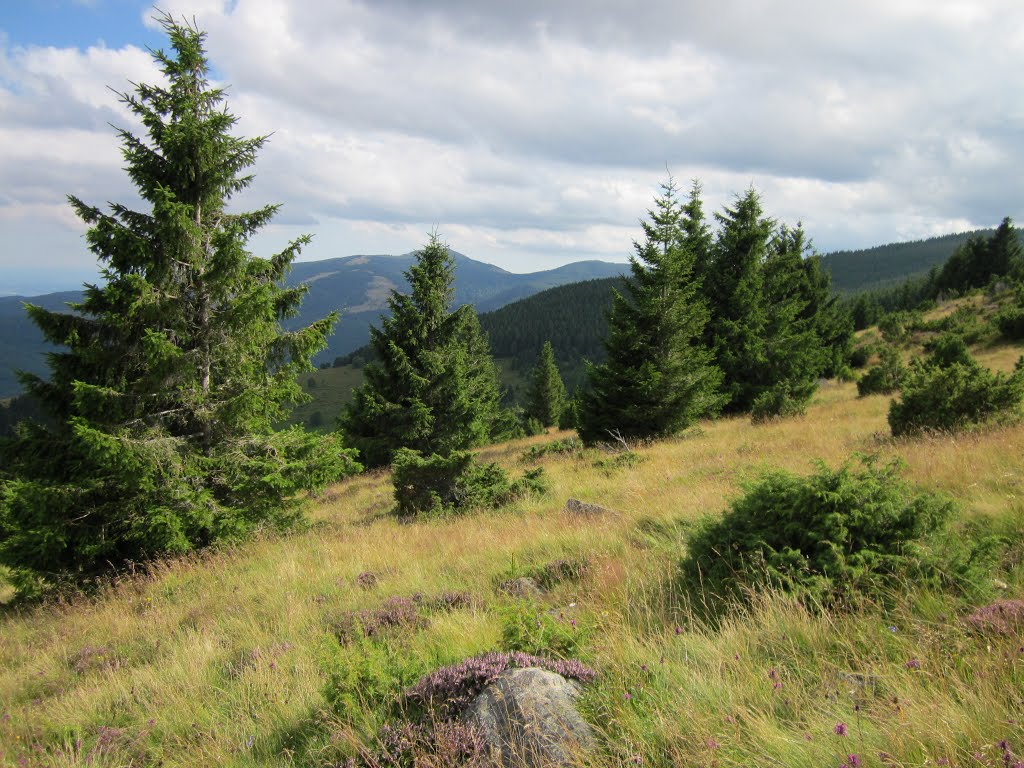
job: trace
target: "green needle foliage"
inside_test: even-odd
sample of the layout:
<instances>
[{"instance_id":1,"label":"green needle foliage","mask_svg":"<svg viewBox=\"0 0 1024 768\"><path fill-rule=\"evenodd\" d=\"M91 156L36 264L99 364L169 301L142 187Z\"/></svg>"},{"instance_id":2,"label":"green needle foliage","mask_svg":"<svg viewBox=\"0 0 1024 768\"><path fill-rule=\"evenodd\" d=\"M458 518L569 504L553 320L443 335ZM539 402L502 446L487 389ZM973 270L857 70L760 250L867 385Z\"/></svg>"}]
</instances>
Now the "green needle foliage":
<instances>
[{"instance_id":1,"label":"green needle foliage","mask_svg":"<svg viewBox=\"0 0 1024 768\"><path fill-rule=\"evenodd\" d=\"M723 372L728 412L751 412L756 421L803 412L816 388L818 377L845 374L852 349L852 318L832 294L830 276L821 268L821 259L812 249L801 226L791 228L764 217L759 196L752 188L716 216L720 227L704 282L710 317L705 336Z\"/></svg>"},{"instance_id":2,"label":"green needle foliage","mask_svg":"<svg viewBox=\"0 0 1024 768\"><path fill-rule=\"evenodd\" d=\"M381 328L370 328L371 344L376 360L364 369L365 380L340 418L342 430L368 466L387 466L399 448L408 448L429 455L445 455L487 442L498 415L500 396L497 374L487 340L480 327L473 307L467 304L452 313L454 263L447 246L433 233L427 246L417 254L416 262L405 275L412 289L408 295L393 290L389 302L391 316L383 318Z\"/></svg>"},{"instance_id":3,"label":"green needle foliage","mask_svg":"<svg viewBox=\"0 0 1024 768\"><path fill-rule=\"evenodd\" d=\"M536 365L531 374L530 387L527 393L525 417L534 419L544 427L549 427L557 424L566 405L566 390L558 369L551 341L546 341L543 346Z\"/></svg>"},{"instance_id":4,"label":"green needle foliage","mask_svg":"<svg viewBox=\"0 0 1024 768\"><path fill-rule=\"evenodd\" d=\"M906 375L906 368L903 364L898 350L886 344L881 350L879 364L869 369L857 383L858 396L862 397L874 394L891 394L899 389Z\"/></svg>"},{"instance_id":5,"label":"green needle foliage","mask_svg":"<svg viewBox=\"0 0 1024 768\"><path fill-rule=\"evenodd\" d=\"M144 125L146 137L119 130L126 168L148 210L138 212L114 203L108 213L70 197L77 215L90 226L86 240L102 266L102 284L87 286L83 301L64 314L29 305L28 313L50 342L64 349L50 355L50 379L23 374L22 383L52 417L52 427L29 424L0 448L0 562L10 568L22 595L65 581L81 582L120 564L187 550L270 523L285 524L298 514L296 492L320 487L357 467L335 438L317 438L298 429L275 433L272 429L302 397L296 374L311 369L310 356L322 348L336 318L332 315L296 332L282 332L280 320L295 315L305 289L280 287L282 279L307 237L300 238L269 259L254 258L245 248L248 239L274 216L276 205L248 212L230 212L226 204L253 179L245 173L266 139L232 137L236 118L225 109L223 92L208 85L203 32L165 16L161 20L172 50L153 52L167 83L155 86L142 84L120 98Z\"/></svg>"},{"instance_id":6,"label":"green needle foliage","mask_svg":"<svg viewBox=\"0 0 1024 768\"><path fill-rule=\"evenodd\" d=\"M663 187L648 220L641 223L645 240L634 244L635 253L631 258L631 277L625 281L626 295L615 292L605 347L609 355L606 364L588 367L592 391L583 394L578 427L581 439L590 444L615 438L646 439L669 436L683 429L699 417L716 410L720 400L717 390L721 376L702 340L708 313L694 274L695 250L687 229L690 206L684 210L677 197L677 188L670 179Z\"/></svg>"},{"instance_id":7,"label":"green needle foliage","mask_svg":"<svg viewBox=\"0 0 1024 768\"><path fill-rule=\"evenodd\" d=\"M749 599L752 589L774 587L793 592L818 604L846 603L858 595L879 598L908 578L921 573L928 559L926 537L940 528L955 510L952 502L932 494L915 491L899 479L900 463L879 466L865 458L859 468L848 462L834 471L819 462L816 473L803 478L781 470L767 471L746 487L722 517L707 520L690 538L681 571L684 584L713 613L729 603Z\"/></svg>"},{"instance_id":8,"label":"green needle foliage","mask_svg":"<svg viewBox=\"0 0 1024 768\"><path fill-rule=\"evenodd\" d=\"M955 336L943 336L935 345L929 358L914 360L903 379L900 398L891 402L887 419L894 437L899 437L931 431L951 432L982 423L1001 415L1019 417L1024 396L1024 357L1019 361L1014 372L1009 375L987 369L971 357L962 339Z\"/></svg>"},{"instance_id":9,"label":"green needle foliage","mask_svg":"<svg viewBox=\"0 0 1024 768\"><path fill-rule=\"evenodd\" d=\"M768 321L764 298L765 278L763 267L774 225L772 220L764 217L759 197L754 190L750 190L742 197L738 198L734 206L716 214L719 229L705 286L711 317L708 330L718 364L725 376L724 388L728 398L727 408L731 411L749 411L755 399L764 390L765 370L768 363L765 336Z\"/></svg>"}]
</instances>

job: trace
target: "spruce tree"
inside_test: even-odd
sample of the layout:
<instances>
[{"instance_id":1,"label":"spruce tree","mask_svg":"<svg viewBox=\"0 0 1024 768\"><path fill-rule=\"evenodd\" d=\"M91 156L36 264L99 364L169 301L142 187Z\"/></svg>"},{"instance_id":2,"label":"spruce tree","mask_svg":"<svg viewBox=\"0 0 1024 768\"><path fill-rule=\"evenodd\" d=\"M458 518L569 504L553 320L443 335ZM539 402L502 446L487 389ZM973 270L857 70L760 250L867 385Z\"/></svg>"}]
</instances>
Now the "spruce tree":
<instances>
[{"instance_id":1,"label":"spruce tree","mask_svg":"<svg viewBox=\"0 0 1024 768\"><path fill-rule=\"evenodd\" d=\"M693 180L687 201L682 207L681 225L684 243L693 255L693 278L701 288L702 293L707 282L711 266L714 243L714 239L704 214L702 197L702 186L699 180Z\"/></svg>"},{"instance_id":2,"label":"spruce tree","mask_svg":"<svg viewBox=\"0 0 1024 768\"><path fill-rule=\"evenodd\" d=\"M711 265L705 287L711 314L709 335L713 343L716 361L724 375L724 390L727 397L727 411L748 411L756 398L766 388L768 363L765 336L768 319L765 304L765 283L763 266L775 223L764 216L759 195L751 188L730 207L715 215L720 227L712 255Z\"/></svg>"},{"instance_id":3,"label":"spruce tree","mask_svg":"<svg viewBox=\"0 0 1024 768\"><path fill-rule=\"evenodd\" d=\"M526 397L525 417L535 419L545 428L558 424L566 403L566 390L559 372L551 342L545 341L535 366L531 373L530 384Z\"/></svg>"},{"instance_id":4,"label":"spruce tree","mask_svg":"<svg viewBox=\"0 0 1024 768\"><path fill-rule=\"evenodd\" d=\"M254 258L245 248L247 240L273 217L277 205L243 213L229 210L227 202L253 179L245 174L266 138L237 138L230 133L237 119L225 109L223 91L209 86L203 33L166 15L161 20L172 50L153 52L166 80L160 85L138 85L120 98L144 125L145 138L119 129L126 169L148 209L140 212L116 203L107 212L70 197L75 213L90 226L85 240L102 265L102 282L86 287L84 299L66 314L29 306L29 314L49 342L63 349L50 355L50 378L22 375L22 383L52 416L52 426L25 425L17 437L0 445L0 561L13 570L19 590L26 595L46 583L83 580L122 563L190 549L224 537L234 537L266 522L285 523L297 514L296 491L319 487L355 466L334 438L317 438L298 428L275 434L273 428L302 397L296 374L311 369L310 356L322 348L336 318L330 316L298 331L283 333L279 321L295 314L305 289L281 287L282 278L307 238L301 238L270 259Z\"/></svg>"},{"instance_id":5,"label":"spruce tree","mask_svg":"<svg viewBox=\"0 0 1024 768\"><path fill-rule=\"evenodd\" d=\"M801 412L816 389L818 379L826 365L826 350L818 333L820 285L812 285L810 278L814 274L805 265L805 252L808 248L802 227L791 229L782 225L771 240L764 266L764 366L752 371L745 384L753 397L752 405L761 417Z\"/></svg>"},{"instance_id":6,"label":"spruce tree","mask_svg":"<svg viewBox=\"0 0 1024 768\"><path fill-rule=\"evenodd\" d=\"M446 454L486 442L496 417L500 398L497 376L486 339L471 305L452 311L454 263L447 247L433 233L427 246L417 254L416 262L405 274L411 289L407 295L393 290L389 301L390 317L382 318L381 328L371 328L370 344L376 359L364 369L365 380L341 416L341 429L369 466L382 466L390 463L397 449L404 447L426 454Z\"/></svg>"},{"instance_id":7,"label":"spruce tree","mask_svg":"<svg viewBox=\"0 0 1024 768\"><path fill-rule=\"evenodd\" d=\"M708 314L693 277L694 254L686 245L682 223L684 214L677 198L677 189L671 180L665 183L648 220L641 222L645 241L634 243L630 277L624 285L627 296L615 291L605 346L609 357L604 364L587 368L592 390L584 394L579 417L579 434L585 442L594 443L620 437L627 439L646 439L672 435L717 407L719 372L712 364L710 352L700 344Z\"/></svg>"}]
</instances>

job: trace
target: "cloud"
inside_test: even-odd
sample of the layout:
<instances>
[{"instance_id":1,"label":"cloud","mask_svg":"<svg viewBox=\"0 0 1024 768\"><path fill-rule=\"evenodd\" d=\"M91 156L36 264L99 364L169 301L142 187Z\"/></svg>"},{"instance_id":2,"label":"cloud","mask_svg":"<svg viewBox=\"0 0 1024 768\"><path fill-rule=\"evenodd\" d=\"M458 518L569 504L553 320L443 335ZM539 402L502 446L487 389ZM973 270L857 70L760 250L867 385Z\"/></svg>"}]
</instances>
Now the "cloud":
<instances>
[{"instance_id":1,"label":"cloud","mask_svg":"<svg viewBox=\"0 0 1024 768\"><path fill-rule=\"evenodd\" d=\"M519 271L581 258L624 258L666 166L681 180L703 178L709 212L752 184L763 191L767 212L785 222L801 219L820 248L855 247L993 223L1006 214L1021 216L1024 185L1017 170L1024 160L1024 94L1011 73L1024 68L1024 9L1014 2L848 0L844 2L649 2L638 5L614 0L491 2L461 0L289 3L279 0L168 3L171 13L194 15L205 31L216 78L229 85L229 102L245 135L272 134L256 165L256 183L238 199L238 205L286 204L268 239L278 241L310 228L319 234L306 257L411 250L434 225L459 250ZM109 124L130 119L107 87L157 76L144 50L19 48L6 44L0 57L0 108L5 113L0 171L9 182L0 197L4 222L45 221L80 237L64 218L49 217L68 191L93 201L131 197Z\"/></svg>"}]
</instances>

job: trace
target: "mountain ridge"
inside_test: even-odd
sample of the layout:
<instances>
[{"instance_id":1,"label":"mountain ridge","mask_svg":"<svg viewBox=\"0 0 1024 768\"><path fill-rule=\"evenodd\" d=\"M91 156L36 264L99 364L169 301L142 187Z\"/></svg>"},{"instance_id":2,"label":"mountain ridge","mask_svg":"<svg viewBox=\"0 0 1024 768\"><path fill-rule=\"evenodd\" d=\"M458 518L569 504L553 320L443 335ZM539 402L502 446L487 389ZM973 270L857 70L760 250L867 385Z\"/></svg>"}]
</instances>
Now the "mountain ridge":
<instances>
[{"instance_id":1,"label":"mountain ridge","mask_svg":"<svg viewBox=\"0 0 1024 768\"><path fill-rule=\"evenodd\" d=\"M315 358L316 363L329 362L366 344L369 338L369 326L378 322L381 314L387 310L387 300L392 289L402 290L408 285L403 274L415 261L415 251L403 254L359 254L294 264L286 280L287 285L306 284L309 289L298 316L285 322L285 328L293 329L335 311L341 316L328 347ZM492 310L547 289L568 283L621 275L627 268L627 264L588 260L530 273L513 273L495 265L477 261L453 249L455 264L455 305L472 304L481 312ZM67 303L81 300L82 291L62 291L34 296L0 296L0 397L15 396L20 390L14 369L43 374L47 372L45 353L53 350L25 313L23 304L30 303L52 310L63 310Z\"/></svg>"}]
</instances>

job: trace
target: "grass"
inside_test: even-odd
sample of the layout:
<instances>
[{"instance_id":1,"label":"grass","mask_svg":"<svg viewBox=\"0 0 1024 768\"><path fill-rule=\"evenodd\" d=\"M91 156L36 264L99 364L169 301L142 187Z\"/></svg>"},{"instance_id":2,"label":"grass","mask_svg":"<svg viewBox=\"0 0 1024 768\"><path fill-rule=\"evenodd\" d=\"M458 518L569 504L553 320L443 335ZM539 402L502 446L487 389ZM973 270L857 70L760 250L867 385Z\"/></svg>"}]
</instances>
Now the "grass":
<instances>
[{"instance_id":1,"label":"grass","mask_svg":"<svg viewBox=\"0 0 1024 768\"><path fill-rule=\"evenodd\" d=\"M887 435L887 396L856 397L855 385L830 383L819 390L806 416L754 426L745 417L706 422L684 437L635 449L643 461L616 469L594 451L540 457L552 491L502 510L440 521L401 522L390 516L391 490L387 473L363 475L333 487L311 505L309 527L286 535L267 535L243 545L156 564L149 572L120 580L95 596L25 609L8 608L0 618L0 765L81 766L317 766L338 764L388 719L387 697L401 691L401 679L507 644L510 599L495 590L501 580L566 558L588 562L582 578L555 583L535 609L559 622L573 617L580 658L600 672L581 704L601 737L596 766L739 765L838 766L854 753L867 765L1005 765L1000 739L1023 754L1024 657L1018 636L974 635L960 619L968 605L906 584L888 608L866 606L854 612L810 611L781 595L767 595L714 630L695 621L674 579L687 528L702 516L721 512L742 481L767 466L809 473L814 457L836 466L856 451L903 457L910 481L954 495L964 508L958 526L985 520L1018 537L1024 526L1024 426L1005 426L959 435L895 441ZM429 615L425 624L362 643L341 643L332 629L346 612L378 608L388 597L455 590L473 594L474 605ZM523 452L569 434L552 433L483 450L484 458L521 473ZM329 709L324 691L359 673L346 709ZM562 511L568 497L601 504L610 514L577 518ZM1024 588L1014 562L1008 562L996 592L1020 598ZM983 353L1010 367L1020 348L998 347Z\"/></svg>"}]
</instances>

